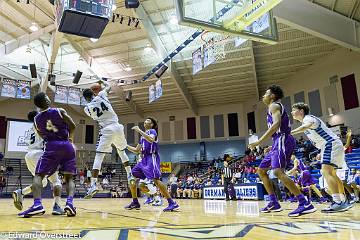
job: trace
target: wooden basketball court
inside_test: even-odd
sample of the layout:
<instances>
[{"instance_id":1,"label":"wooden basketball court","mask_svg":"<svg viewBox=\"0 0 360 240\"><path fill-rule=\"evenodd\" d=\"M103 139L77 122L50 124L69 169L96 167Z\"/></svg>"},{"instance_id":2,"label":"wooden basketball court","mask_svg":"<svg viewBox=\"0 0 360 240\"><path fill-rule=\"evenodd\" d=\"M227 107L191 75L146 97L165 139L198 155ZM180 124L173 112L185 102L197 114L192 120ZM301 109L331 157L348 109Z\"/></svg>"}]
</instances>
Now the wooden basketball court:
<instances>
[{"instance_id":1,"label":"wooden basketball court","mask_svg":"<svg viewBox=\"0 0 360 240\"><path fill-rule=\"evenodd\" d=\"M161 207L145 206L139 211L135 210L127 211L122 208L131 199L102 199L82 200L76 199L75 203L79 214L72 219L65 216L51 216L49 211L42 216L25 219L16 217L17 211L13 206L10 199L1 199L0 204L0 229L1 239L26 239L31 232L38 232L39 236L48 239L60 238L60 235L50 235L55 233L62 234L62 238L72 239L76 238L97 240L128 239L248 239L254 240L259 239L294 239L309 240L324 239L328 240L337 239L342 240L347 239L351 240L360 239L360 217L358 203L349 212L324 215L319 211L327 205L315 204L318 210L316 213L295 218L286 217L289 210L295 208L298 204L282 203L284 211L276 214L260 214L259 209L263 206L264 202L248 201L226 202L222 200L178 200L181 207L181 212L163 213ZM44 200L45 208L51 210L52 200ZM32 199L25 199L25 206L32 204Z\"/></svg>"}]
</instances>

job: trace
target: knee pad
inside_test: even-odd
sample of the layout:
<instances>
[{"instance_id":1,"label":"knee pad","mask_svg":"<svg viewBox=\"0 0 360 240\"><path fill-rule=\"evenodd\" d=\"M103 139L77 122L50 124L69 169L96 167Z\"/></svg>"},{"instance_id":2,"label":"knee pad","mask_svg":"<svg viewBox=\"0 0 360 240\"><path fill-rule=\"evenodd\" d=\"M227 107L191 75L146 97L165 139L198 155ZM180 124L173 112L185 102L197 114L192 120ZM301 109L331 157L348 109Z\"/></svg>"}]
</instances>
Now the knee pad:
<instances>
[{"instance_id":1,"label":"knee pad","mask_svg":"<svg viewBox=\"0 0 360 240\"><path fill-rule=\"evenodd\" d=\"M122 151L118 151L118 153L121 159L122 163L129 162L129 159L127 155L124 150L120 150Z\"/></svg>"},{"instance_id":2,"label":"knee pad","mask_svg":"<svg viewBox=\"0 0 360 240\"><path fill-rule=\"evenodd\" d=\"M100 170L101 168L102 163L105 156L105 153L96 153L94 162L93 166L93 170L94 169Z\"/></svg>"}]
</instances>

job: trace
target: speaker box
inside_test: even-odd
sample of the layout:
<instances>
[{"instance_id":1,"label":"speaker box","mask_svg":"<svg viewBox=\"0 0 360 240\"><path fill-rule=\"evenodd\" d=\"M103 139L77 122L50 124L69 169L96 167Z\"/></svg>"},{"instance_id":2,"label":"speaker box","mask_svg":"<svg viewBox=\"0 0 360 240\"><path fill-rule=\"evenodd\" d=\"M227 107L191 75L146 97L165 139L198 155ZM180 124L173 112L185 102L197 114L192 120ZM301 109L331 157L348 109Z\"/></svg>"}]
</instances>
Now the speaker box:
<instances>
[{"instance_id":1,"label":"speaker box","mask_svg":"<svg viewBox=\"0 0 360 240\"><path fill-rule=\"evenodd\" d=\"M140 4L139 0L125 0L125 7L128 8L138 8Z\"/></svg>"},{"instance_id":2,"label":"speaker box","mask_svg":"<svg viewBox=\"0 0 360 240\"><path fill-rule=\"evenodd\" d=\"M130 100L131 102L132 96L132 91L127 91L126 93L125 100L129 102Z\"/></svg>"},{"instance_id":3,"label":"speaker box","mask_svg":"<svg viewBox=\"0 0 360 240\"><path fill-rule=\"evenodd\" d=\"M29 64L31 74L31 78L37 78L37 74L36 65L34 64Z\"/></svg>"},{"instance_id":4,"label":"speaker box","mask_svg":"<svg viewBox=\"0 0 360 240\"><path fill-rule=\"evenodd\" d=\"M163 65L156 71L155 76L158 78L160 78L168 68L166 65Z\"/></svg>"},{"instance_id":5,"label":"speaker box","mask_svg":"<svg viewBox=\"0 0 360 240\"><path fill-rule=\"evenodd\" d=\"M74 84L78 84L80 79L82 75L82 72L78 70L75 74L73 81Z\"/></svg>"},{"instance_id":6,"label":"speaker box","mask_svg":"<svg viewBox=\"0 0 360 240\"><path fill-rule=\"evenodd\" d=\"M50 81L50 85L53 86L55 86L55 82L56 76L52 74L49 74L48 77L48 81Z\"/></svg>"}]
</instances>

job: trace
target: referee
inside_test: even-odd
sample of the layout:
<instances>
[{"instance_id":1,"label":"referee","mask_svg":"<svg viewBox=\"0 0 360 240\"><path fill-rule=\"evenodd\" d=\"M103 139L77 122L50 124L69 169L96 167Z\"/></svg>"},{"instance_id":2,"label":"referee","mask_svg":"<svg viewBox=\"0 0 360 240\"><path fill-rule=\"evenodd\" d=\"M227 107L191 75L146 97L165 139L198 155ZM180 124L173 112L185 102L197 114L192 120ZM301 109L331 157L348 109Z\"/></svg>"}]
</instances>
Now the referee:
<instances>
[{"instance_id":1,"label":"referee","mask_svg":"<svg viewBox=\"0 0 360 240\"><path fill-rule=\"evenodd\" d=\"M224 191L226 195L226 201L228 201L230 200L229 193L228 189L230 188L232 195L232 200L236 200L235 194L234 183L234 174L232 169L228 166L228 162L226 161L224 161L224 167L222 171L222 183L224 187Z\"/></svg>"}]
</instances>

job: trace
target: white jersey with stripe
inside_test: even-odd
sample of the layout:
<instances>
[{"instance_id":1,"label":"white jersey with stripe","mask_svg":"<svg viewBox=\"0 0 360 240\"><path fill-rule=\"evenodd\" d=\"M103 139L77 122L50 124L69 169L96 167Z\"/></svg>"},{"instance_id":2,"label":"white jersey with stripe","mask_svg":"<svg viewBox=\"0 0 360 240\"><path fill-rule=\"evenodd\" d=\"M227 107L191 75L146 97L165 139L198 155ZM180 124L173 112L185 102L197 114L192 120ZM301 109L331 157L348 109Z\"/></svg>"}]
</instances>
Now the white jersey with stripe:
<instances>
[{"instance_id":1,"label":"white jersey with stripe","mask_svg":"<svg viewBox=\"0 0 360 240\"><path fill-rule=\"evenodd\" d=\"M42 139L34 128L34 126L28 130L26 136L26 141L28 144L28 151L39 150L43 150L44 144L43 139Z\"/></svg>"},{"instance_id":2,"label":"white jersey with stripe","mask_svg":"<svg viewBox=\"0 0 360 240\"><path fill-rule=\"evenodd\" d=\"M339 140L339 137L333 133L331 129L328 128L324 122L320 119L312 115L306 115L303 120L303 124L311 123L312 124L310 128L304 132L306 136L310 139L315 146L319 149L323 148L326 144L332 142L336 140Z\"/></svg>"},{"instance_id":3,"label":"white jersey with stripe","mask_svg":"<svg viewBox=\"0 0 360 240\"><path fill-rule=\"evenodd\" d=\"M97 121L102 128L111 125L115 123L118 123L118 117L114 110L113 109L111 104L107 97L107 93L105 90L101 90L98 95L93 98L91 102L86 105L84 109L85 113L89 116L94 120Z\"/></svg>"}]
</instances>

